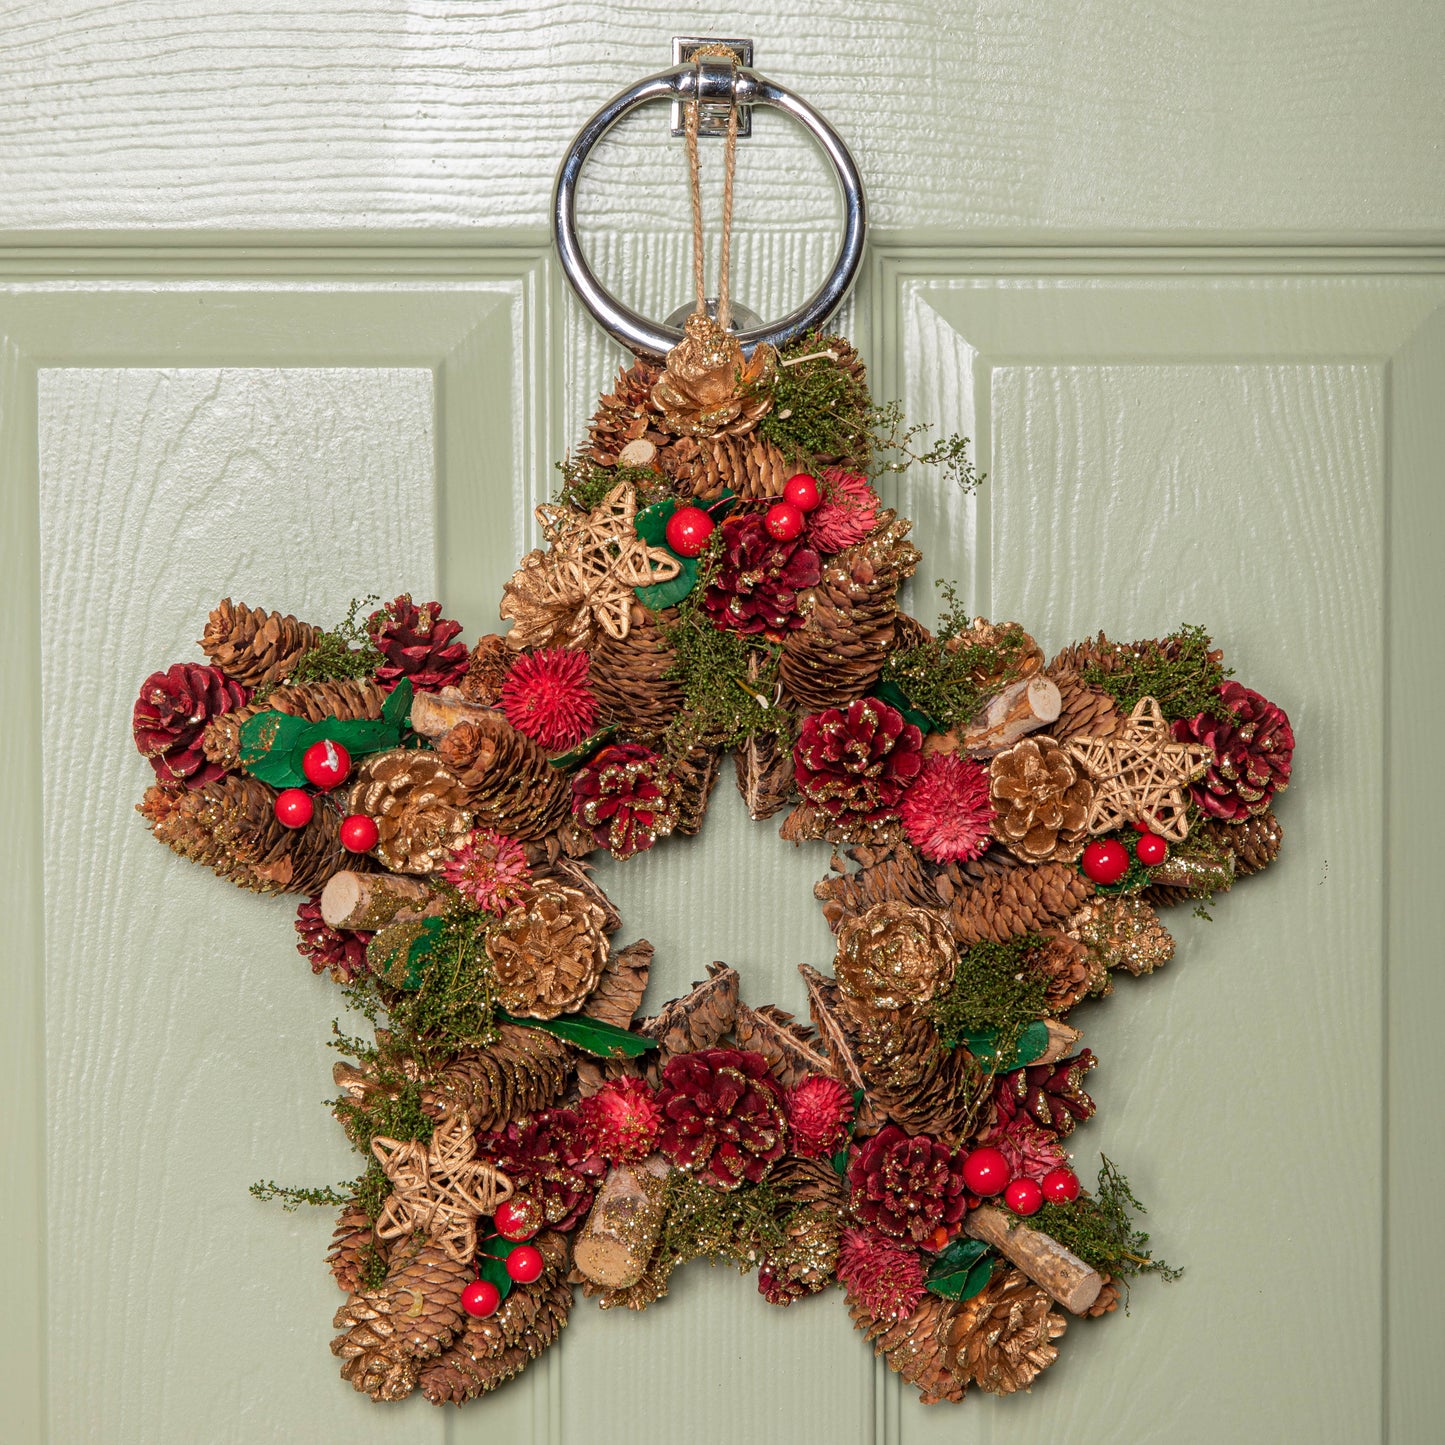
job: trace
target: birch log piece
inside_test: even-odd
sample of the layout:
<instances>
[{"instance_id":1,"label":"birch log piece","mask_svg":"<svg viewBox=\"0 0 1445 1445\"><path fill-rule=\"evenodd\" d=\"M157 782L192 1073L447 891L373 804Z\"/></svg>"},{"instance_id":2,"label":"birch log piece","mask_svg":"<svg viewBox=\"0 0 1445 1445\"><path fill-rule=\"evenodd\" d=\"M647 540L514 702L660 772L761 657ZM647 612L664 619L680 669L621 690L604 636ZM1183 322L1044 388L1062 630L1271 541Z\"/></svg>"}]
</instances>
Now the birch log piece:
<instances>
[{"instance_id":1,"label":"birch log piece","mask_svg":"<svg viewBox=\"0 0 1445 1445\"><path fill-rule=\"evenodd\" d=\"M429 885L419 879L376 873L360 873L346 870L331 876L322 891L320 905L322 920L334 929L375 931L393 922L413 922L441 910L444 901Z\"/></svg>"},{"instance_id":2,"label":"birch log piece","mask_svg":"<svg viewBox=\"0 0 1445 1445\"><path fill-rule=\"evenodd\" d=\"M964 753L981 758L989 758L1024 736L1057 720L1062 706L1061 694L1053 680L1042 674L1010 684L992 697L965 727L927 737L925 753Z\"/></svg>"},{"instance_id":3,"label":"birch log piece","mask_svg":"<svg viewBox=\"0 0 1445 1445\"><path fill-rule=\"evenodd\" d=\"M628 1288L643 1276L660 1232L665 1212L663 1183L671 1166L659 1155L654 1155L636 1165L615 1165L604 1181L574 1246L574 1265L589 1280L609 1288Z\"/></svg>"},{"instance_id":4,"label":"birch log piece","mask_svg":"<svg viewBox=\"0 0 1445 1445\"><path fill-rule=\"evenodd\" d=\"M1104 1284L1103 1276L1050 1236L1021 1224L1010 1227L1008 1216L994 1207L983 1205L969 1216L965 1225L965 1233L994 1247L1063 1307L1076 1315L1083 1315L1097 1298Z\"/></svg>"},{"instance_id":5,"label":"birch log piece","mask_svg":"<svg viewBox=\"0 0 1445 1445\"><path fill-rule=\"evenodd\" d=\"M418 692L414 695L410 712L410 724L414 731L434 741L439 739L462 721L474 721L491 710L482 705L468 701L456 687L446 687L437 692Z\"/></svg>"}]
</instances>

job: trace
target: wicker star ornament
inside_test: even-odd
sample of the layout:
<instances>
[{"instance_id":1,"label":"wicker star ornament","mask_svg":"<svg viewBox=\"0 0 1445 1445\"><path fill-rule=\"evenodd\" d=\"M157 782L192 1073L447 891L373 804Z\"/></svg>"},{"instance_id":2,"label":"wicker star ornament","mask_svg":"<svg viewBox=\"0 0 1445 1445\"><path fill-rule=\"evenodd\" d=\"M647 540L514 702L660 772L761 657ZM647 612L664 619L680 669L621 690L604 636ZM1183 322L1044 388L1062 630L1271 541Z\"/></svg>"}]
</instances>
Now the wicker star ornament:
<instances>
[{"instance_id":1,"label":"wicker star ornament","mask_svg":"<svg viewBox=\"0 0 1445 1445\"><path fill-rule=\"evenodd\" d=\"M393 1188L376 1223L376 1235L383 1240L402 1238L419 1231L427 1234L453 1261L468 1263L477 1253L477 1217L494 1214L497 1205L514 1193L511 1181L492 1163L476 1159L474 1133L464 1114L455 1113L446 1115L436 1127L429 1145L379 1136L372 1139L372 1148Z\"/></svg>"},{"instance_id":2,"label":"wicker star ornament","mask_svg":"<svg viewBox=\"0 0 1445 1445\"><path fill-rule=\"evenodd\" d=\"M1068 740L1068 752L1093 778L1096 789L1085 828L1093 835L1141 822L1170 841L1181 842L1188 834L1186 785L1204 772L1212 755L1208 746L1174 741L1156 698L1144 697L1135 705L1123 730L1110 737L1083 736Z\"/></svg>"}]
</instances>

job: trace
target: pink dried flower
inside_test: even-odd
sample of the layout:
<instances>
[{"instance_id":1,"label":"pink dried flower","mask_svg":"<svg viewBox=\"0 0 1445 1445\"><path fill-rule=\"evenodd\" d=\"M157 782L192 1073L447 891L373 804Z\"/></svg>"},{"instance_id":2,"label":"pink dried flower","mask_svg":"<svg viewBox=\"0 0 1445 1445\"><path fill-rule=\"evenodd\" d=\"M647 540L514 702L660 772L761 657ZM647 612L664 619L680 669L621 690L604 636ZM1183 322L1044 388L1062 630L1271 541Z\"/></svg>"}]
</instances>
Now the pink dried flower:
<instances>
[{"instance_id":1,"label":"pink dried flower","mask_svg":"<svg viewBox=\"0 0 1445 1445\"><path fill-rule=\"evenodd\" d=\"M854 1113L853 1099L848 1089L838 1080L827 1076L817 1075L803 1078L786 1091L784 1103L789 1126L792 1152L800 1157L816 1159L830 1157L846 1142L846 1127Z\"/></svg>"},{"instance_id":2,"label":"pink dried flower","mask_svg":"<svg viewBox=\"0 0 1445 1445\"><path fill-rule=\"evenodd\" d=\"M918 1252L910 1247L867 1230L847 1229L841 1235L837 1276L844 1285L850 1300L860 1305L875 1319L900 1319L909 1317L925 1294L924 1268Z\"/></svg>"},{"instance_id":3,"label":"pink dried flower","mask_svg":"<svg viewBox=\"0 0 1445 1445\"><path fill-rule=\"evenodd\" d=\"M592 1152L610 1159L637 1160L646 1157L656 1146L662 1122L661 1108L653 1091L644 1079L623 1076L607 1082L594 1094L581 1102L579 1112L587 1131L587 1136Z\"/></svg>"},{"instance_id":4,"label":"pink dried flower","mask_svg":"<svg viewBox=\"0 0 1445 1445\"><path fill-rule=\"evenodd\" d=\"M928 860L942 864L979 858L989 844L995 812L990 799L990 772L972 758L937 753L926 760L920 774L906 792L899 810L907 837Z\"/></svg>"},{"instance_id":5,"label":"pink dried flower","mask_svg":"<svg viewBox=\"0 0 1445 1445\"><path fill-rule=\"evenodd\" d=\"M865 539L875 528L879 499L864 475L830 467L823 474L823 501L808 515L806 533L808 541L821 553L836 553Z\"/></svg>"},{"instance_id":6,"label":"pink dried flower","mask_svg":"<svg viewBox=\"0 0 1445 1445\"><path fill-rule=\"evenodd\" d=\"M1038 1125L1028 1115L1016 1115L982 1142L1000 1151L1008 1162L1013 1177L1024 1177L1039 1181L1052 1170L1067 1163L1067 1156L1056 1136Z\"/></svg>"},{"instance_id":7,"label":"pink dried flower","mask_svg":"<svg viewBox=\"0 0 1445 1445\"><path fill-rule=\"evenodd\" d=\"M443 870L443 877L471 903L483 911L499 914L520 900L532 874L523 847L513 839L491 830L476 830L455 847Z\"/></svg>"}]
</instances>

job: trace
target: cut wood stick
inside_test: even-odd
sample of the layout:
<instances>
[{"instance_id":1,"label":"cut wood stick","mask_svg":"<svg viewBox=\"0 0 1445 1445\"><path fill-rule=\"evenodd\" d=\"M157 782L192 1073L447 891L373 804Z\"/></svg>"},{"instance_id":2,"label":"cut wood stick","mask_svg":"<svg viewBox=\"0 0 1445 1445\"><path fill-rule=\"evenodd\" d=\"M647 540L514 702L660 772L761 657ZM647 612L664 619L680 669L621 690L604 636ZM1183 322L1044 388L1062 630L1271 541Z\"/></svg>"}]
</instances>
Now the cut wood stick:
<instances>
[{"instance_id":1,"label":"cut wood stick","mask_svg":"<svg viewBox=\"0 0 1445 1445\"><path fill-rule=\"evenodd\" d=\"M1068 1054L1082 1037L1082 1032L1058 1020L1049 1019L1045 1021L1049 1039L1048 1045L1044 1052L1030 1063L1034 1064L1052 1063Z\"/></svg>"},{"instance_id":2,"label":"cut wood stick","mask_svg":"<svg viewBox=\"0 0 1445 1445\"><path fill-rule=\"evenodd\" d=\"M323 921L334 929L374 931L392 922L411 922L440 911L444 900L422 880L381 873L362 873L346 870L331 876L321 893L320 908Z\"/></svg>"},{"instance_id":3,"label":"cut wood stick","mask_svg":"<svg viewBox=\"0 0 1445 1445\"><path fill-rule=\"evenodd\" d=\"M962 732L959 740L961 749L975 756L992 756L1027 734L1056 721L1061 711L1061 694L1052 679L1039 675L1012 684L991 698Z\"/></svg>"},{"instance_id":4,"label":"cut wood stick","mask_svg":"<svg viewBox=\"0 0 1445 1445\"><path fill-rule=\"evenodd\" d=\"M991 1245L1066 1309L1077 1315L1084 1314L1097 1298L1104 1284L1103 1276L1050 1236L1021 1224L1010 1225L1008 1216L993 1206L984 1205L968 1216L963 1230L971 1237Z\"/></svg>"},{"instance_id":5,"label":"cut wood stick","mask_svg":"<svg viewBox=\"0 0 1445 1445\"><path fill-rule=\"evenodd\" d=\"M628 1288L643 1276L665 1217L665 1179L670 1167L660 1155L653 1155L639 1164L614 1166L604 1181L576 1241L573 1258L576 1269L592 1282L614 1289Z\"/></svg>"},{"instance_id":6,"label":"cut wood stick","mask_svg":"<svg viewBox=\"0 0 1445 1445\"><path fill-rule=\"evenodd\" d=\"M474 721L492 710L467 700L456 687L446 687L437 692L417 692L413 698L410 714L410 725L417 732L433 740L439 739L462 721Z\"/></svg>"}]
</instances>

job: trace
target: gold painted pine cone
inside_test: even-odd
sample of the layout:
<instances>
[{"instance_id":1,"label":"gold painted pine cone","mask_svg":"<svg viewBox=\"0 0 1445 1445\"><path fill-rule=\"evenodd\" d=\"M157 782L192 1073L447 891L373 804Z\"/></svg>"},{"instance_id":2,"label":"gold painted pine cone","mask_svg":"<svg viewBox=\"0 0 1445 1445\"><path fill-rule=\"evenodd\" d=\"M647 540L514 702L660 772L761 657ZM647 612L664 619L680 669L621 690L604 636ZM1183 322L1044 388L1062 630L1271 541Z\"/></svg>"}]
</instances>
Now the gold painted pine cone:
<instances>
[{"instance_id":1,"label":"gold painted pine cone","mask_svg":"<svg viewBox=\"0 0 1445 1445\"><path fill-rule=\"evenodd\" d=\"M1058 1349L1054 1343L1067 1329L1067 1318L1052 1309L1050 1295L1015 1268L996 1272L985 1289L959 1307L946 1328L946 1359L959 1381L972 1381L989 1393L1004 1395L1028 1388L1039 1373L1057 1359Z\"/></svg>"},{"instance_id":2,"label":"gold painted pine cone","mask_svg":"<svg viewBox=\"0 0 1445 1445\"><path fill-rule=\"evenodd\" d=\"M210 613L199 645L212 664L228 677L250 688L282 680L302 654L317 646L322 635L321 630L290 615L253 608L226 598Z\"/></svg>"},{"instance_id":3,"label":"gold painted pine cone","mask_svg":"<svg viewBox=\"0 0 1445 1445\"><path fill-rule=\"evenodd\" d=\"M950 985L957 962L957 951L949 930L937 913L891 899L874 905L839 928L835 973L844 993L878 1008L895 1008L928 1003Z\"/></svg>"},{"instance_id":4,"label":"gold painted pine cone","mask_svg":"<svg viewBox=\"0 0 1445 1445\"><path fill-rule=\"evenodd\" d=\"M883 1356L889 1367L918 1389L923 1404L963 1400L965 1383L948 1365L944 1336L958 1306L935 1295L926 1294L916 1308L902 1320L878 1319L856 1302L850 1300L849 1310L855 1326L865 1332L877 1355Z\"/></svg>"},{"instance_id":5,"label":"gold painted pine cone","mask_svg":"<svg viewBox=\"0 0 1445 1445\"><path fill-rule=\"evenodd\" d=\"M989 694L997 691L1007 683L1033 676L1043 668L1043 651L1034 639L1017 622L995 623L976 617L969 627L946 642L943 649L950 654L977 647L990 649L989 660L976 665L970 674L971 680L981 693Z\"/></svg>"},{"instance_id":6,"label":"gold painted pine cone","mask_svg":"<svg viewBox=\"0 0 1445 1445\"><path fill-rule=\"evenodd\" d=\"M1023 739L996 755L990 766L990 796L996 810L994 834L1008 850L1028 862L1071 861L1082 851L1094 789L1091 781L1069 756L1066 749L1052 738L1032 736Z\"/></svg>"},{"instance_id":7,"label":"gold painted pine cone","mask_svg":"<svg viewBox=\"0 0 1445 1445\"><path fill-rule=\"evenodd\" d=\"M768 382L777 364L776 350L764 343L755 347L752 358L745 358L737 338L708 316L694 312L684 323L685 336L669 353L663 374L652 390L652 402L661 415L662 428L677 436L707 437L723 432L737 436L751 430L773 405Z\"/></svg>"},{"instance_id":8,"label":"gold painted pine cone","mask_svg":"<svg viewBox=\"0 0 1445 1445\"><path fill-rule=\"evenodd\" d=\"M453 847L473 828L466 788L434 752L397 749L369 756L361 762L347 801L347 812L367 815L377 823L379 837L373 853L391 871L418 875L438 871Z\"/></svg>"},{"instance_id":9,"label":"gold painted pine cone","mask_svg":"<svg viewBox=\"0 0 1445 1445\"><path fill-rule=\"evenodd\" d=\"M1173 957L1175 942L1152 906L1140 898L1125 896L1098 896L1086 903L1068 921L1065 932L1084 947L1099 966L1107 969L1122 968L1136 976L1152 972Z\"/></svg>"},{"instance_id":10,"label":"gold painted pine cone","mask_svg":"<svg viewBox=\"0 0 1445 1445\"><path fill-rule=\"evenodd\" d=\"M579 1009L597 983L608 957L605 910L582 890L563 883L551 882L528 890L521 904L509 910L488 933L486 949L493 962L499 1004L508 1011L522 1017L548 1019Z\"/></svg>"}]
</instances>

